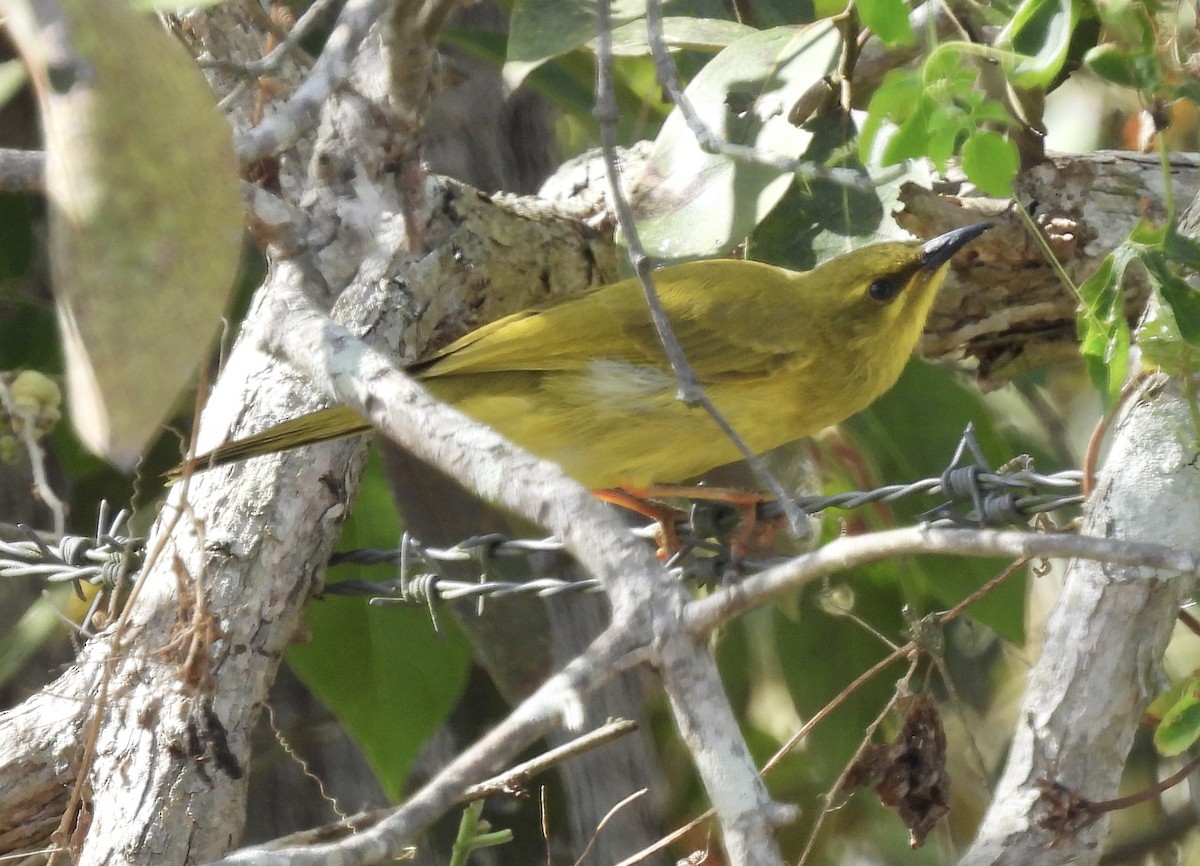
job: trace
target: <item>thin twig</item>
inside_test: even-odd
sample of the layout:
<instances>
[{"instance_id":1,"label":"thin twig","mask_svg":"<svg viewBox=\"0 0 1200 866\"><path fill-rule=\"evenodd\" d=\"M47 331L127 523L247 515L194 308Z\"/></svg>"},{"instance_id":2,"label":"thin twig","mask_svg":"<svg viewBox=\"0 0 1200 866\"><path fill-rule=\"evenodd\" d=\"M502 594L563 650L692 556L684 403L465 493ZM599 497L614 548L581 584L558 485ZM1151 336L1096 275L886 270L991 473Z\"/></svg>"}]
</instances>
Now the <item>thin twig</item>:
<instances>
[{"instance_id":1,"label":"thin twig","mask_svg":"<svg viewBox=\"0 0 1200 866\"><path fill-rule=\"evenodd\" d=\"M584 849L575 862L573 866L581 866L593 848L598 838L600 833L609 822L613 818L624 808L647 794L650 789L642 788L625 797L613 805L600 820L588 841Z\"/></svg>"},{"instance_id":2,"label":"thin twig","mask_svg":"<svg viewBox=\"0 0 1200 866\"><path fill-rule=\"evenodd\" d=\"M1142 373L1130 378L1123 386L1112 406L1098 420L1090 435L1084 452L1082 484L1081 491L1085 497L1090 495L1094 486L1101 449L1110 427L1125 405L1137 395L1142 393L1152 380L1150 374Z\"/></svg>"},{"instance_id":3,"label":"thin twig","mask_svg":"<svg viewBox=\"0 0 1200 866\"><path fill-rule=\"evenodd\" d=\"M390 5L388 0L348 0L327 40L319 58L306 78L280 108L253 128L236 137L236 148L240 161L245 164L286 149L316 124L320 112L330 95L349 78L352 62L370 28L384 13Z\"/></svg>"},{"instance_id":4,"label":"thin twig","mask_svg":"<svg viewBox=\"0 0 1200 866\"><path fill-rule=\"evenodd\" d=\"M296 21L289 31L282 31L267 15L263 15L262 27L271 27L276 31L277 45L260 59L243 62L234 62L221 59L198 60L198 65L204 68L219 68L233 71L250 79L255 79L276 70L290 53L300 65L311 67L315 61L308 53L299 48L299 44L324 17L328 10L341 0L315 0ZM253 3L247 6L253 10Z\"/></svg>"},{"instance_id":5,"label":"thin twig","mask_svg":"<svg viewBox=\"0 0 1200 866\"><path fill-rule=\"evenodd\" d=\"M581 754L631 733L637 729L637 723L619 718L551 750L464 790L456 802L460 805L494 796L521 796L529 780ZM276 737L283 748L318 785L322 794L338 814L336 822L272 840L269 847L273 850L283 847L299 847L319 841L328 841L375 825L395 812L395 808L379 808L354 814L344 814L330 794L326 793L324 783L308 769L307 763L284 741L276 729ZM266 705L273 730L276 720L271 713L270 705Z\"/></svg>"},{"instance_id":6,"label":"thin twig","mask_svg":"<svg viewBox=\"0 0 1200 866\"><path fill-rule=\"evenodd\" d=\"M607 722L602 726L562 745L549 750L528 761L513 767L501 774L468 788L459 799L461 803L495 795L515 795L521 793L530 779L576 756L637 730L639 724L630 720L618 719Z\"/></svg>"},{"instance_id":7,"label":"thin twig","mask_svg":"<svg viewBox=\"0 0 1200 866\"><path fill-rule=\"evenodd\" d=\"M875 732L892 710L914 675L920 659L914 655L907 671L897 684L896 688L877 715L867 726L856 750L824 797L825 807L818 813L803 851L797 861L797 866L804 866L813 850L818 836L827 816L834 810L833 797L844 785L853 767L861 759Z\"/></svg>"},{"instance_id":8,"label":"thin twig","mask_svg":"<svg viewBox=\"0 0 1200 866\"><path fill-rule=\"evenodd\" d=\"M1102 813L1127 809L1145 802L1159 795L1183 781L1200 767L1200 755L1192 758L1173 774L1136 793L1105 801L1089 803L1089 809L1098 813Z\"/></svg>"}]
</instances>

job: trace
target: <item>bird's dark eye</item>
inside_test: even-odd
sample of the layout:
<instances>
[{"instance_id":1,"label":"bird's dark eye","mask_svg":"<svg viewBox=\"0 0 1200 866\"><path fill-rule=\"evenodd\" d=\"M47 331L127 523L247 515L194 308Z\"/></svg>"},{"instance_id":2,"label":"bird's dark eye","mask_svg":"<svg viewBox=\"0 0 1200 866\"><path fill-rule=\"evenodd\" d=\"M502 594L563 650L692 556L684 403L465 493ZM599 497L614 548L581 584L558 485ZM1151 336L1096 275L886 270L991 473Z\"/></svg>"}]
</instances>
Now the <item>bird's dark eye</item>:
<instances>
[{"instance_id":1,"label":"bird's dark eye","mask_svg":"<svg viewBox=\"0 0 1200 866\"><path fill-rule=\"evenodd\" d=\"M877 279L870 284L868 288L868 296L875 301L884 302L891 300L899 293L901 286L901 281L894 279Z\"/></svg>"}]
</instances>

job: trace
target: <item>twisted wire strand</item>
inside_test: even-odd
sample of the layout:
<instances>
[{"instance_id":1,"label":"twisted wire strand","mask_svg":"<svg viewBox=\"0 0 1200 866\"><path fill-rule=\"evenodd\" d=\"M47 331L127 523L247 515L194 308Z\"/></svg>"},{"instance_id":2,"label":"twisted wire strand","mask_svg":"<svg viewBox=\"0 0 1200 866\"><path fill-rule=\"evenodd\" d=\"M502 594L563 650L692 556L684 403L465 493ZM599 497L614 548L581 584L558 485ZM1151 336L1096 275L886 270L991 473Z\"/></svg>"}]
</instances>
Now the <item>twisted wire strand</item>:
<instances>
[{"instance_id":1,"label":"twisted wire strand","mask_svg":"<svg viewBox=\"0 0 1200 866\"><path fill-rule=\"evenodd\" d=\"M326 594L371 596L370 604L415 604L431 606L436 601L509 597L523 593L545 598L568 592L599 591L596 580L569 581L547 578L521 582L487 580L488 560L565 550L556 538L514 539L495 533L470 537L448 548L427 547L406 535L400 547L392 550L362 549L335 553L328 564L401 565L402 577L382 582L350 580L327 585ZM942 495L948 499L921 516L932 526L976 526L1021 523L1039 514L1081 504L1081 472L1074 470L1045 474L1025 468L1010 472L994 472L980 457L967 432L950 466L940 477L829 496L802 497L795 500L808 515L832 508L850 510L874 503L891 503L915 495ZM94 536L65 536L55 542L25 526L0 527L0 577L38 576L51 583L71 582L81 596L83 582L111 588L121 579L132 581L140 570L145 540L121 534L129 513L123 509L110 521L103 504ZM686 530L679 535L686 554L699 553L679 571L690 580L715 581L723 579L727 564L722 543ZM449 579L438 574L442 563L478 563L482 573L478 582ZM761 570L786 559L775 557L739 563L745 573ZM957 466L964 450L971 450L977 465ZM760 514L767 519L777 512L773 502L760 506ZM640 537L654 538L655 526L633 529ZM416 572L414 560L425 570Z\"/></svg>"},{"instance_id":2,"label":"twisted wire strand","mask_svg":"<svg viewBox=\"0 0 1200 866\"><path fill-rule=\"evenodd\" d=\"M1022 523L1039 514L1081 504L1082 472L1075 470L1046 474L1027 469L998 474L984 464L949 468L941 477L821 497L805 497L795 500L808 515L832 508L851 509L878 502L890 503L915 495L943 494L950 498L922 516L932 526L977 526ZM426 547L406 534L400 548L391 550L361 549L335 553L329 564L353 563L364 565L410 563L415 558L431 570L406 578L407 567L399 578L382 582L351 580L327 585L325 593L340 595L368 595L373 605L404 604L433 606L433 602L526 594L548 597L565 592L594 592L601 588L593 579L572 581L545 578L524 582L489 581L483 573L478 583L439 577L440 564L480 562L481 550L490 558L519 557L536 552L564 550L557 538L511 539L497 533L472 537L448 548ZM679 570L682 578L714 583L722 579L727 562L719 554L725 549L719 542L680 532L685 553L705 550L719 555L696 558ZM742 573L756 572L786 560L786 556L740 562ZM770 518L778 511L772 502L760 507L760 516ZM645 537L653 536L654 527L644 527L634 531Z\"/></svg>"},{"instance_id":3,"label":"twisted wire strand","mask_svg":"<svg viewBox=\"0 0 1200 866\"><path fill-rule=\"evenodd\" d=\"M0 536L0 577L44 576L48 583L72 582L78 595L83 596L81 585L85 583L113 588L123 575L128 579L135 577L141 567L144 539L124 535L121 531L131 514L123 509L109 522L107 503L101 503L95 536L65 535L56 542L49 541L30 527L21 524Z\"/></svg>"}]
</instances>

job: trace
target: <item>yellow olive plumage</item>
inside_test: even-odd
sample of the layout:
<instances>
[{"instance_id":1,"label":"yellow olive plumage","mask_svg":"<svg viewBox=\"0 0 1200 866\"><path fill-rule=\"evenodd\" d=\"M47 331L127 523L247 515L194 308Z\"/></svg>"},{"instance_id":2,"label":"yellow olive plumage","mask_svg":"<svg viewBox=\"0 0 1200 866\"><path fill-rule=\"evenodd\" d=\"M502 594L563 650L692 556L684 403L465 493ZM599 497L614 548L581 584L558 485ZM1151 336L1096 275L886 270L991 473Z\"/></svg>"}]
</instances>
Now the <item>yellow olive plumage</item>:
<instances>
[{"instance_id":1,"label":"yellow olive plumage","mask_svg":"<svg viewBox=\"0 0 1200 866\"><path fill-rule=\"evenodd\" d=\"M756 453L815 433L863 409L894 384L916 344L952 255L990 226L981 223L952 231L927 242L889 242L862 247L803 273L745 260L708 260L666 267L654 274L655 285L685 353L710 399ZM554 461L583 484L596 488L683 481L741 456L703 411L676 400L676 383L651 322L638 282L632 279L604 286L559 303L510 315L470 333L411 370L433 394L533 452ZM198 468L368 431L372 428L351 409L336 407L300 417L197 457Z\"/></svg>"}]
</instances>

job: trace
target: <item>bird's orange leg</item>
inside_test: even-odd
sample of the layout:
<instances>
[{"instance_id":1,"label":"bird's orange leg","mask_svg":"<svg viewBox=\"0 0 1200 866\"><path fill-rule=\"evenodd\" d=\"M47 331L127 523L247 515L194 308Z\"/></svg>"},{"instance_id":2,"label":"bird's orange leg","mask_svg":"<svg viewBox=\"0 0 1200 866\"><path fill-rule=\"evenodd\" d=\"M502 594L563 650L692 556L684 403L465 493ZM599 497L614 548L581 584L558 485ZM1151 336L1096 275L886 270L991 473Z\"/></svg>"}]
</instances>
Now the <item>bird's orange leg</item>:
<instances>
[{"instance_id":1,"label":"bird's orange leg","mask_svg":"<svg viewBox=\"0 0 1200 866\"><path fill-rule=\"evenodd\" d=\"M683 499L727 504L735 509L739 518L738 528L730 542L734 559L738 560L754 549L769 547L775 527L774 523L760 521L756 512L759 506L772 500L771 496L727 488L680 485L655 485L644 488L623 487L594 490L593 494L602 500L635 512L657 522L661 537L659 556L665 559L682 549L674 526L679 518L678 511L650 501L660 499Z\"/></svg>"},{"instance_id":2,"label":"bird's orange leg","mask_svg":"<svg viewBox=\"0 0 1200 866\"><path fill-rule=\"evenodd\" d=\"M682 516L679 510L663 504L650 501L650 495L644 495L642 490L623 488L601 488L590 491L597 499L643 516L655 523L658 528L657 538L659 559L666 561L682 549L675 526Z\"/></svg>"}]
</instances>

